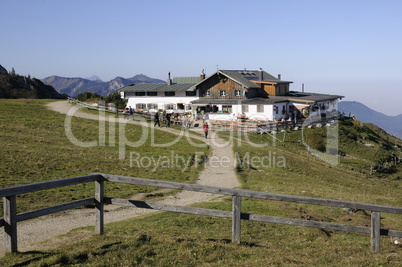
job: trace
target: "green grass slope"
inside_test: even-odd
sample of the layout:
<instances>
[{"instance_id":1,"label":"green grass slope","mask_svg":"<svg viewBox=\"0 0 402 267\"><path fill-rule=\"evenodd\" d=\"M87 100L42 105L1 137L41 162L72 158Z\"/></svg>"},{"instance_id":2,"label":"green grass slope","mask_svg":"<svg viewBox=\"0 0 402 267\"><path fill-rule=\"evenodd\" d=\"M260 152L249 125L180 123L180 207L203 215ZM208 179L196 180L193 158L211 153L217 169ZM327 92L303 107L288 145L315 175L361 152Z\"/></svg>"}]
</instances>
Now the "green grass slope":
<instances>
[{"instance_id":1,"label":"green grass slope","mask_svg":"<svg viewBox=\"0 0 402 267\"><path fill-rule=\"evenodd\" d=\"M74 145L67 137L65 127L66 116L49 110L45 105L51 100L8 100L0 99L0 170L0 188L88 174L98 172L181 182L194 182L203 164L195 164L194 153L207 153L207 147L193 147L186 139L182 138L169 147L159 147L151 146L151 142L162 144L175 141L177 137L173 134L155 131L153 139L149 136L141 146L132 147L124 146L124 159L119 159L120 143L119 126L106 123L104 131L98 121L78 118L72 118L71 131L76 139L83 142L97 141L98 145L100 136L105 139L105 144L91 147L82 147ZM84 184L42 191L17 197L17 204L18 212L22 212L78 199L93 197L93 183ZM112 185L106 184L106 191L108 195L125 197L138 193L152 192L156 188L118 184ZM124 130L124 135L128 142L135 143L141 139L144 129L139 125L127 124ZM172 162L172 158L179 157L189 160L186 164ZM158 166L152 162L152 158L161 159ZM199 140L191 140L195 143L202 144ZM151 131L145 131L150 135ZM2 213L2 201L0 207Z\"/></svg>"},{"instance_id":2,"label":"green grass slope","mask_svg":"<svg viewBox=\"0 0 402 267\"><path fill-rule=\"evenodd\" d=\"M397 266L402 262L402 248L393 244L393 238L381 237L381 253L370 252L370 235L257 222L242 221L241 245L231 244L231 220L213 217L161 212L154 214L106 225L104 236L95 235L93 227L75 230L60 239L52 240L52 244L59 242L61 246L52 249L7 255L0 260L1 265L48 266L82 265L87 266L251 266ZM221 133L222 137L232 141L238 163L236 167L243 189L395 206L402 206L401 182L402 178L401 164L395 164L395 158L400 156L402 142L391 137L375 126L350 120L337 123L340 156L336 164L329 164L311 154L305 144L318 151L327 151L326 144L332 146L327 152L334 154L335 140L328 133L326 127L278 133L274 138L269 135ZM370 226L370 211L359 211L352 213L337 208L242 198L242 212L362 226ZM381 213L382 228L402 230L402 215ZM92 149L87 155L84 148L75 159L76 174L85 173L89 168L77 160L92 154L113 154L103 148ZM200 203L194 206L231 211L231 197L222 197L220 202ZM110 166L108 172L117 172L127 175L132 173ZM159 176L144 171L135 176L148 178ZM13 177L28 177L30 171L26 170ZM47 113L55 119L63 120L59 114ZM24 124L27 116L20 115L21 121L16 124ZM82 139L91 131L86 127L82 134ZM105 168L92 162L102 172ZM41 121L43 128L50 122ZM42 104L34 104L41 110ZM28 159L20 159L22 165ZM44 151L39 149L39 154L44 155ZM96 137L89 135L88 141ZM97 127L94 121L93 130ZM9 163L17 161L9 159Z\"/></svg>"}]
</instances>

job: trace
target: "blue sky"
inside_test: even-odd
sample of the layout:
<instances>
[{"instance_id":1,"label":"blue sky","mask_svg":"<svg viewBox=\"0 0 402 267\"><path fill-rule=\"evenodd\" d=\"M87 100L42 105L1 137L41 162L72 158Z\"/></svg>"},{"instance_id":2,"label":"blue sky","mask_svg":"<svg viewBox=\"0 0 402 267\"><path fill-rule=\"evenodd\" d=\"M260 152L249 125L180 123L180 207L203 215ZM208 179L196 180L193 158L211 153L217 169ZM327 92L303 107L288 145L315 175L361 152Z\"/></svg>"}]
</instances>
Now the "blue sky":
<instances>
[{"instance_id":1,"label":"blue sky","mask_svg":"<svg viewBox=\"0 0 402 267\"><path fill-rule=\"evenodd\" d=\"M56 75L66 77L88 77L94 74L107 81L119 76L127 78L139 74L166 80L169 70L173 77L186 76L198 76L204 68L208 76L218 69L263 69L275 76L280 73L283 80L292 80L291 90L301 90L303 82L306 91L336 94L347 96L344 100L357 101L388 115L402 114L402 15L402 1L338 0L303 1L289 0L233 1L189 1L152 1L38 0L34 1L0 0L0 16L2 24L0 44L0 64L9 70L13 67L18 74L41 78Z\"/></svg>"}]
</instances>

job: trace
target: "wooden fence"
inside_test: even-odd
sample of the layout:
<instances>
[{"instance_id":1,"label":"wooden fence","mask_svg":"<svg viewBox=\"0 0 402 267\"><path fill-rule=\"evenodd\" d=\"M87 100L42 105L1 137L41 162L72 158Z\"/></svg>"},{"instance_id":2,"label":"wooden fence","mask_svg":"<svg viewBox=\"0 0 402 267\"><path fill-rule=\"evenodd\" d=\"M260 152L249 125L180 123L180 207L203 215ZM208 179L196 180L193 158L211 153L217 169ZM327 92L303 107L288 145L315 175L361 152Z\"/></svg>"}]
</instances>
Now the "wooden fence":
<instances>
[{"instance_id":1,"label":"wooden fence","mask_svg":"<svg viewBox=\"0 0 402 267\"><path fill-rule=\"evenodd\" d=\"M209 120L211 125L213 129L217 129L223 131L232 131L253 132L263 134L284 129L291 128L294 130L302 129L302 127L323 127L328 123L332 123L339 119L343 119L343 116L333 116L329 118L323 117L312 117L308 119L304 118L296 120L275 121L259 120L248 120L243 119L229 120L226 121L222 120Z\"/></svg>"},{"instance_id":2,"label":"wooden fence","mask_svg":"<svg viewBox=\"0 0 402 267\"><path fill-rule=\"evenodd\" d=\"M87 205L95 204L95 212L96 216L95 229L97 233L102 234L104 230L104 204L110 204L123 206L202 215L213 216L232 219L232 242L240 243L240 234L241 220L247 220L318 228L371 234L371 251L380 251L380 235L399 237L402 238L402 231L380 229L380 212L402 214L402 207L397 207L362 203L325 199L252 191L173 182L105 174L91 174L89 175L16 186L0 189L0 197L4 197L4 218L0 218L0 227L4 226L6 252L17 252L17 222ZM371 211L371 227L366 227L297 219L245 213L241 212L241 197L317 205ZM208 193L232 196L232 211L226 211L182 206L106 197L104 195L104 182L113 182L149 186ZM22 194L88 182L95 182L95 194L94 198L83 199L55 206L18 214L16 212L16 196Z\"/></svg>"},{"instance_id":3,"label":"wooden fence","mask_svg":"<svg viewBox=\"0 0 402 267\"><path fill-rule=\"evenodd\" d=\"M117 114L119 115L123 113L124 109L111 108L106 106L99 105L97 102L96 105L92 105L88 103L80 101L76 99L69 97L67 99L69 103L73 103L77 105L91 110L95 110Z\"/></svg>"}]
</instances>

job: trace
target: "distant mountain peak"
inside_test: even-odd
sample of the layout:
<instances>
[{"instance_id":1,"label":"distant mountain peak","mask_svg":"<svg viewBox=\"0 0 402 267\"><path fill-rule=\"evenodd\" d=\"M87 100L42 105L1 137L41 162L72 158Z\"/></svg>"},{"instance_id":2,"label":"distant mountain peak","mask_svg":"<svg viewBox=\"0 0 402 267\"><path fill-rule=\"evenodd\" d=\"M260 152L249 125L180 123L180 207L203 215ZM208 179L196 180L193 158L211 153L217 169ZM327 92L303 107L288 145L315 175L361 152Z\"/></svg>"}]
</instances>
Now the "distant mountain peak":
<instances>
[{"instance_id":1,"label":"distant mountain peak","mask_svg":"<svg viewBox=\"0 0 402 267\"><path fill-rule=\"evenodd\" d=\"M151 78L143 74L138 74L132 77L127 79L130 80L134 82L135 83L165 83L165 81L158 79Z\"/></svg>"},{"instance_id":2,"label":"distant mountain peak","mask_svg":"<svg viewBox=\"0 0 402 267\"><path fill-rule=\"evenodd\" d=\"M103 82L103 80L99 77L97 75L93 75L85 79L93 81L98 81Z\"/></svg>"}]
</instances>

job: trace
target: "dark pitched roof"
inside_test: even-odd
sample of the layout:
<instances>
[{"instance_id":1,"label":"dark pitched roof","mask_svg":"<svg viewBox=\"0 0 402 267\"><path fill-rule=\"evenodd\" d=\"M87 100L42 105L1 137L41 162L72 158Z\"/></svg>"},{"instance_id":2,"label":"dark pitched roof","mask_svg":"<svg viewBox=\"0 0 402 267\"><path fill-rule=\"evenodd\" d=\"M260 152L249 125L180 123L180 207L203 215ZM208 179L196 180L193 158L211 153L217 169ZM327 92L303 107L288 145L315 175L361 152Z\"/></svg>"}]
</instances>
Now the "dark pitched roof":
<instances>
[{"instance_id":1,"label":"dark pitched roof","mask_svg":"<svg viewBox=\"0 0 402 267\"><path fill-rule=\"evenodd\" d=\"M219 70L214 73L206 78L207 79L202 80L195 84L195 86L191 89L195 90L198 85L204 82L212 77L216 75L222 75L236 82L244 87L249 89L252 88L260 88L260 85L251 81L259 81L261 76L263 82L287 83L293 83L290 81L284 81L280 80L268 73L264 71L252 70Z\"/></svg>"},{"instance_id":2,"label":"dark pitched roof","mask_svg":"<svg viewBox=\"0 0 402 267\"><path fill-rule=\"evenodd\" d=\"M138 84L132 84L119 89L118 88L118 92L140 92L161 91L186 91L194 85L193 83L178 83L176 84L174 83L170 85L166 84L156 83L142 83Z\"/></svg>"},{"instance_id":3,"label":"dark pitched roof","mask_svg":"<svg viewBox=\"0 0 402 267\"><path fill-rule=\"evenodd\" d=\"M315 93L309 93L292 91L290 93L289 91L289 96L285 96L290 100L288 101L296 102L307 103L324 101L329 100L340 99L344 98L344 96Z\"/></svg>"}]
</instances>

